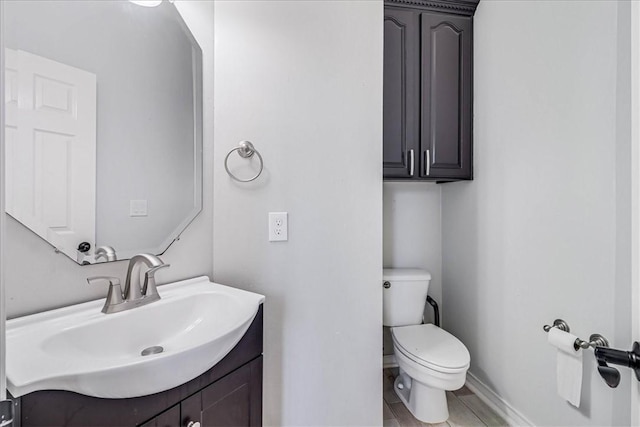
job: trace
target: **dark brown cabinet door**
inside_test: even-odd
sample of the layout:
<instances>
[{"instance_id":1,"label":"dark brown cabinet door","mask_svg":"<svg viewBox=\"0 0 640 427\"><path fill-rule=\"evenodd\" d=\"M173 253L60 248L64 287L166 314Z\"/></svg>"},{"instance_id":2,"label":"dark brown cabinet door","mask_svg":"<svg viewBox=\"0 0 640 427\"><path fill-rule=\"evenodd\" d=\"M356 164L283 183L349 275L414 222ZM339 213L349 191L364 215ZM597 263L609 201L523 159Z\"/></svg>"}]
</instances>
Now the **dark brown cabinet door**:
<instances>
[{"instance_id":1,"label":"dark brown cabinet door","mask_svg":"<svg viewBox=\"0 0 640 427\"><path fill-rule=\"evenodd\" d=\"M161 414L146 422L140 427L176 427L180 425L180 405L176 405Z\"/></svg>"},{"instance_id":2,"label":"dark brown cabinet door","mask_svg":"<svg viewBox=\"0 0 640 427\"><path fill-rule=\"evenodd\" d=\"M403 9L385 8L384 25L384 42L383 137L383 166L385 178L409 178L418 174L420 103L420 43L419 24L420 14L414 11Z\"/></svg>"},{"instance_id":3,"label":"dark brown cabinet door","mask_svg":"<svg viewBox=\"0 0 640 427\"><path fill-rule=\"evenodd\" d=\"M473 168L472 135L472 18L425 12L421 14L421 69L422 87L421 104L422 108L421 121L421 177L435 179L472 179Z\"/></svg>"},{"instance_id":4,"label":"dark brown cabinet door","mask_svg":"<svg viewBox=\"0 0 640 427\"><path fill-rule=\"evenodd\" d=\"M261 381L262 375L262 358L260 357L226 376L198 393L183 401L181 405L181 426L186 427L193 423L199 422L202 427L247 427L260 426L262 423L260 403L262 399Z\"/></svg>"}]
</instances>

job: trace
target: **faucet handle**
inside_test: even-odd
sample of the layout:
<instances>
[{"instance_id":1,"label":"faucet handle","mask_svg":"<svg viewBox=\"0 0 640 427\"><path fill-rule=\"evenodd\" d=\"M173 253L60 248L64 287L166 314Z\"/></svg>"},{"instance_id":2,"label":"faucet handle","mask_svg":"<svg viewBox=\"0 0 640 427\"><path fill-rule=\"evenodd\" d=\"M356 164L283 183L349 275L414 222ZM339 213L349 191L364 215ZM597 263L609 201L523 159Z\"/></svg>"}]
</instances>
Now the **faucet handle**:
<instances>
[{"instance_id":1,"label":"faucet handle","mask_svg":"<svg viewBox=\"0 0 640 427\"><path fill-rule=\"evenodd\" d=\"M157 295L157 290L155 280L155 272L163 268L170 267L170 264L162 264L157 266L152 267L146 271L145 276L144 282L142 290L142 294L148 297L153 295Z\"/></svg>"},{"instance_id":2,"label":"faucet handle","mask_svg":"<svg viewBox=\"0 0 640 427\"><path fill-rule=\"evenodd\" d=\"M120 280L116 277L102 276L96 276L87 278L87 283L92 284L101 283L105 281L109 283L109 288L105 304L102 310L103 313L107 313L109 307L123 302L123 296L120 284Z\"/></svg>"},{"instance_id":3,"label":"faucet handle","mask_svg":"<svg viewBox=\"0 0 640 427\"><path fill-rule=\"evenodd\" d=\"M89 277L86 279L88 284L95 284L101 282L108 281L110 286L120 286L120 282L119 278L115 277L105 276L92 276L94 277Z\"/></svg>"}]
</instances>

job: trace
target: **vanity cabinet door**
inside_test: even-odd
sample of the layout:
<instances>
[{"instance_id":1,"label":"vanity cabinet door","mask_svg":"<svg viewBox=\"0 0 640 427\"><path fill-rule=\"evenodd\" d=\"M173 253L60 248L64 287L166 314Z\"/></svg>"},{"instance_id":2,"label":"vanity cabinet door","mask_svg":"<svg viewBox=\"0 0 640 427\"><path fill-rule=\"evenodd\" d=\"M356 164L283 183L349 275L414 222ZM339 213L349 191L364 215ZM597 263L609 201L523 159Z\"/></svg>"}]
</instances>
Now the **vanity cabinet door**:
<instances>
[{"instance_id":1,"label":"vanity cabinet door","mask_svg":"<svg viewBox=\"0 0 640 427\"><path fill-rule=\"evenodd\" d=\"M179 425L180 421L180 405L178 404L167 410L161 414L146 422L140 427L175 427Z\"/></svg>"},{"instance_id":2,"label":"vanity cabinet door","mask_svg":"<svg viewBox=\"0 0 640 427\"><path fill-rule=\"evenodd\" d=\"M235 426L239 427L262 426L261 406L262 396L262 356L236 370L194 395L183 401L181 405L181 427L191 427L198 421L201 427L228 427Z\"/></svg>"},{"instance_id":3,"label":"vanity cabinet door","mask_svg":"<svg viewBox=\"0 0 640 427\"><path fill-rule=\"evenodd\" d=\"M386 7L384 13L384 46L383 111L383 166L385 178L410 178L418 174L419 137L420 83L419 13L411 10Z\"/></svg>"},{"instance_id":4,"label":"vanity cabinet door","mask_svg":"<svg viewBox=\"0 0 640 427\"><path fill-rule=\"evenodd\" d=\"M421 161L420 178L439 180L472 179L472 164L473 160L472 143L472 17L466 17L424 12L421 16L421 76L422 80L421 145Z\"/></svg>"}]
</instances>

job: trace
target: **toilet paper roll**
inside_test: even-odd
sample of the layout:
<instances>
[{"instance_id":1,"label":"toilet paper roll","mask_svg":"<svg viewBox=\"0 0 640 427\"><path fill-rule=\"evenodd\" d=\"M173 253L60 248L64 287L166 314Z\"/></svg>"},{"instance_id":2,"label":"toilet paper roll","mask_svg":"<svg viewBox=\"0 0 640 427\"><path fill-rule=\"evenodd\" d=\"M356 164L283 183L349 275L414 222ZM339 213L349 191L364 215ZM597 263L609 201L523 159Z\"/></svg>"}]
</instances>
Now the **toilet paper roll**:
<instances>
[{"instance_id":1,"label":"toilet paper roll","mask_svg":"<svg viewBox=\"0 0 640 427\"><path fill-rule=\"evenodd\" d=\"M548 333L548 342L557 349L557 390L559 395L573 405L579 408L582 384L582 370L583 356L581 347L576 350L574 345L578 337L572 334L563 331L557 328L551 328Z\"/></svg>"}]
</instances>

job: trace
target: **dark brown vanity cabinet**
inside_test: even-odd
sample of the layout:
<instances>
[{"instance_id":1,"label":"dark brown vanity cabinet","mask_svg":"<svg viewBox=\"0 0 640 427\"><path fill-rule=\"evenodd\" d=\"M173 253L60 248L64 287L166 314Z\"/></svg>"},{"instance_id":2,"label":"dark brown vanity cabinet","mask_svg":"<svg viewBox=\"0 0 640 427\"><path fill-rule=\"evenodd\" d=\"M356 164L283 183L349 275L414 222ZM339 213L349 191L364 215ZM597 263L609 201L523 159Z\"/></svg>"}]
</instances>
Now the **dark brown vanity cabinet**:
<instances>
[{"instance_id":1,"label":"dark brown vanity cabinet","mask_svg":"<svg viewBox=\"0 0 640 427\"><path fill-rule=\"evenodd\" d=\"M179 426L192 427L198 424L203 427L224 427L235 426L240 427L261 426L261 393L262 363L261 359L244 366L231 373L199 392L191 396L145 423L140 427L174 427Z\"/></svg>"},{"instance_id":2,"label":"dark brown vanity cabinet","mask_svg":"<svg viewBox=\"0 0 640 427\"><path fill-rule=\"evenodd\" d=\"M155 417L141 426L144 427L168 427L181 426L180 421L181 417L180 406L182 405L175 405L161 414Z\"/></svg>"},{"instance_id":3,"label":"dark brown vanity cabinet","mask_svg":"<svg viewBox=\"0 0 640 427\"><path fill-rule=\"evenodd\" d=\"M104 399L86 396L66 391L40 391L28 394L17 399L15 427L47 426L90 427L95 426L114 427L118 426L137 427L196 427L198 423L202 427L233 426L251 427L262 425L263 322L263 310L261 306L252 323L242 339L225 357L212 368L198 377L173 389L151 395L127 399Z\"/></svg>"},{"instance_id":4,"label":"dark brown vanity cabinet","mask_svg":"<svg viewBox=\"0 0 640 427\"><path fill-rule=\"evenodd\" d=\"M446 1L412 0L408 7L405 0L386 0L385 5L384 28L384 99L383 171L385 180L426 180L442 182L458 180L468 180L473 178L472 113L472 16L478 1L470 0Z\"/></svg>"},{"instance_id":5,"label":"dark brown vanity cabinet","mask_svg":"<svg viewBox=\"0 0 640 427\"><path fill-rule=\"evenodd\" d=\"M200 422L202 427L247 426L261 426L261 406L259 401L251 396L261 395L261 382L254 379L262 377L262 363L253 365L247 365L228 375L219 381L187 399L181 403L181 425L187 426L192 422Z\"/></svg>"}]
</instances>

